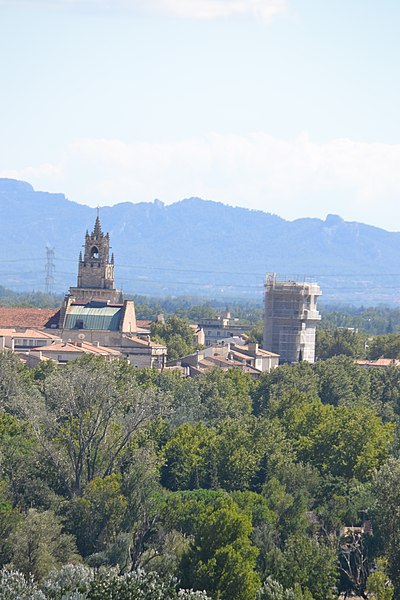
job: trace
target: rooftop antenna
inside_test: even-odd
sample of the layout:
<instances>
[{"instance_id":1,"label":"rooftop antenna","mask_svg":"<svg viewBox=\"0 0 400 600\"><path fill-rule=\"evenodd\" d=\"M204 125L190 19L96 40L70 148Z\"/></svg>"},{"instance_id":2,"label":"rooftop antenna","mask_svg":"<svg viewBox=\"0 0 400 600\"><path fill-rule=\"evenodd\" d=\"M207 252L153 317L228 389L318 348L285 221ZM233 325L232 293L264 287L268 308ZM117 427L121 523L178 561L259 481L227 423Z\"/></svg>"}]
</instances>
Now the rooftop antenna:
<instances>
[{"instance_id":1,"label":"rooftop antenna","mask_svg":"<svg viewBox=\"0 0 400 600\"><path fill-rule=\"evenodd\" d=\"M45 284L45 292L50 295L53 294L54 280L54 276L55 264L54 266L55 253L54 248L48 245L46 247L46 259L47 257L45 273L46 271Z\"/></svg>"}]
</instances>

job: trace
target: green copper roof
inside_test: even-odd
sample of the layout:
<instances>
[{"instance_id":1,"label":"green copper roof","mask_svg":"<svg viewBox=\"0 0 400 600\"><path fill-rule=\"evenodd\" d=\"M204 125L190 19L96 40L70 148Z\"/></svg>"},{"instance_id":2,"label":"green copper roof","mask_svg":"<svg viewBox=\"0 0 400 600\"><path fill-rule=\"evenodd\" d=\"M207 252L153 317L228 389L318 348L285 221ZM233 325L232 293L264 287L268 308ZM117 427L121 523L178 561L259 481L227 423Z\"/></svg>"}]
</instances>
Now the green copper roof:
<instances>
[{"instance_id":1,"label":"green copper roof","mask_svg":"<svg viewBox=\"0 0 400 600\"><path fill-rule=\"evenodd\" d=\"M80 329L103 330L107 330L118 331L122 315L122 307L108 306L103 307L81 306L71 306L68 310L65 323L65 329Z\"/></svg>"}]
</instances>

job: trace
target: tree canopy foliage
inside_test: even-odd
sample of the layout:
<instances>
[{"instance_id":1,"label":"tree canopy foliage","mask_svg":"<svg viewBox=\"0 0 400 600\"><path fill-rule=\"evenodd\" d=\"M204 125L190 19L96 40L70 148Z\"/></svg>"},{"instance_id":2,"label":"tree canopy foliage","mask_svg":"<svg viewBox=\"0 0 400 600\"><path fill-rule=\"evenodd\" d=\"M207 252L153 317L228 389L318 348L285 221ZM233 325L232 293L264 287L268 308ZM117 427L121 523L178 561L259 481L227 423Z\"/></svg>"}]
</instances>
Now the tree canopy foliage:
<instances>
[{"instance_id":1,"label":"tree canopy foliage","mask_svg":"<svg viewBox=\"0 0 400 600\"><path fill-rule=\"evenodd\" d=\"M154 322L151 326L151 335L155 340L165 344L168 348L168 358L172 360L173 359L190 354L195 351L196 347L194 340L194 332L188 320L176 316L172 316L164 322Z\"/></svg>"},{"instance_id":2,"label":"tree canopy foliage","mask_svg":"<svg viewBox=\"0 0 400 600\"><path fill-rule=\"evenodd\" d=\"M210 598L214 600L261 600L265 599L330 600L347 591L400 594L399 506L400 472L397 455L399 441L400 375L396 367L369 371L356 366L350 356L332 356L313 365L306 363L279 367L256 381L240 370L213 370L198 378L182 379L178 373L136 369L123 362L109 364L91 357L60 367L26 369L13 353L1 352L0 357L0 568L0 590L15 590L6 597L61 598L64 591L75 598ZM151 596L152 586L160 592Z\"/></svg>"}]
</instances>

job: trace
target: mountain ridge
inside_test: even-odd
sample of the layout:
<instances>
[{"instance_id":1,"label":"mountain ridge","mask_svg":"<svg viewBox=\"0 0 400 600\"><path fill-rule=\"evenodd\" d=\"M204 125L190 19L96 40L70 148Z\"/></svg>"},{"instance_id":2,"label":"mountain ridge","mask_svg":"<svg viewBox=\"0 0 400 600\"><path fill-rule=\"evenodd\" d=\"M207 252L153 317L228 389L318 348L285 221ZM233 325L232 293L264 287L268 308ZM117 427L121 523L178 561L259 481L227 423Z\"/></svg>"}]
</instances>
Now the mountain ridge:
<instances>
[{"instance_id":1,"label":"mountain ridge","mask_svg":"<svg viewBox=\"0 0 400 600\"><path fill-rule=\"evenodd\" d=\"M354 221L348 222L338 215L328 214L325 219L303 217L289 222L275 213L236 207L195 197L190 197L167 205L158 200L137 203L123 202L99 209L103 230L109 231L116 263L116 282L128 292L161 295L195 294L207 296L261 298L265 272L271 271L283 274L316 277L327 300L370 303L384 302L397 303L400 298L400 234ZM71 201L63 194L35 191L29 183L10 179L0 179L0 220L2 224L3 247L0 277L0 284L16 289L44 289L45 245L55 247L55 291L65 291L75 283L77 262L85 231L93 227L96 209Z\"/></svg>"}]
</instances>

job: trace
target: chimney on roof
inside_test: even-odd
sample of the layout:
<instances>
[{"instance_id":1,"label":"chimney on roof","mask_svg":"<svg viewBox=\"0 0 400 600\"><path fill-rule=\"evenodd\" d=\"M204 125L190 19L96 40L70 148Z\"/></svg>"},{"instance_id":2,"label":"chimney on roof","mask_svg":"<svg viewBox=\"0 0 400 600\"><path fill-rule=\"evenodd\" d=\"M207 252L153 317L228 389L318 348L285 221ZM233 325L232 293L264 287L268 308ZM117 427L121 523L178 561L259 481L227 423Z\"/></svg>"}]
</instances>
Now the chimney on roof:
<instances>
[{"instance_id":1,"label":"chimney on roof","mask_svg":"<svg viewBox=\"0 0 400 600\"><path fill-rule=\"evenodd\" d=\"M256 354L258 353L259 347L258 343L254 343L254 342L252 343L248 343L248 351L253 353Z\"/></svg>"}]
</instances>

